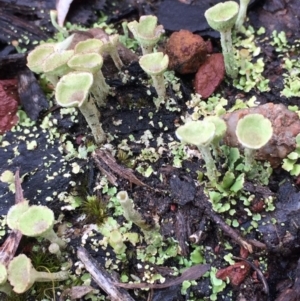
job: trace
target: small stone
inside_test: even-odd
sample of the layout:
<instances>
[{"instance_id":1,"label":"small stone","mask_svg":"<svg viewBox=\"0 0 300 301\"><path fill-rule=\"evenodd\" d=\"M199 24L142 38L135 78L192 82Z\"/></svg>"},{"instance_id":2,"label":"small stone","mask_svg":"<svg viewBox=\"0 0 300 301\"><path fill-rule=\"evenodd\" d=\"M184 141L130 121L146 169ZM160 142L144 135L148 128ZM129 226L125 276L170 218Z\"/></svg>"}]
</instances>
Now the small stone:
<instances>
[{"instance_id":1,"label":"small stone","mask_svg":"<svg viewBox=\"0 0 300 301\"><path fill-rule=\"evenodd\" d=\"M296 145L295 138L300 132L300 120L297 114L289 110L282 104L267 103L266 104L251 108L238 110L224 115L223 118L227 124L227 131L224 138L224 143L232 147L241 147L235 133L237 122L247 114L258 113L269 119L271 121L273 129L273 136L267 144L256 152L255 156L256 160L269 161L273 168L277 167L282 163L282 159L286 157L291 152L294 150Z\"/></svg>"},{"instance_id":2,"label":"small stone","mask_svg":"<svg viewBox=\"0 0 300 301\"><path fill-rule=\"evenodd\" d=\"M178 32L174 32L170 37L167 43L166 48L166 52L169 57L169 68L174 70L179 73L184 74L195 73L198 69L201 64L206 60L207 50L206 43L201 36L194 34L187 30L181 30Z\"/></svg>"},{"instance_id":3,"label":"small stone","mask_svg":"<svg viewBox=\"0 0 300 301\"><path fill-rule=\"evenodd\" d=\"M199 68L196 74L194 83L195 91L196 93L200 94L203 99L207 98L215 91L222 81L225 75L225 68L223 56L221 53L216 53L209 56L203 64Z\"/></svg>"}]
</instances>

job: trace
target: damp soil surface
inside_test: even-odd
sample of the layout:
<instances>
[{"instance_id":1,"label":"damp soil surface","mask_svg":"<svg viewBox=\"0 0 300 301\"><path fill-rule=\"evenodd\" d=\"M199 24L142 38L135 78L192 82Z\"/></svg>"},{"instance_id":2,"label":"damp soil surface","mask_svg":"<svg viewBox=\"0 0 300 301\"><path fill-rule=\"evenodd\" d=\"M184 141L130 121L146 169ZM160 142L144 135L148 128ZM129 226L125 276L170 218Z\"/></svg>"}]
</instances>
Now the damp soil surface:
<instances>
[{"instance_id":1,"label":"damp soil surface","mask_svg":"<svg viewBox=\"0 0 300 301\"><path fill-rule=\"evenodd\" d=\"M84 270L76 256L78 246L84 246L93 258L123 279L145 282L156 273L169 281L174 279L170 271L175 268L179 270L197 264L208 264L224 281L224 286L208 273L194 281L183 292L181 284L145 290L127 289L133 300L286 300L300 300L300 262L299 258L300 240L300 205L299 179L278 166L274 168L267 185L246 178L243 184L244 195L239 199L231 195L220 200L229 210L212 210L204 163L196 148L182 146L174 133L188 112L192 114L194 108L186 104L194 93L193 86L194 75L176 75L177 91L169 81L166 95L173 100L157 109L153 102L156 92L136 60L129 62L120 73L106 60L103 71L112 92L108 98L106 107L101 108L101 121L109 142L93 153L86 151L94 142L84 118L74 110L74 115L64 111L46 98L51 96L51 87L39 88L38 77L32 76L26 66L26 54L35 47L32 42L51 38L55 31L49 20L49 10L55 8L55 1L35 1L31 5L35 10L30 9L24 1L0 1L0 23L3 29L0 38L0 80L17 79L19 99L19 124L2 136L0 151L1 237L2 244L10 233L5 224L5 216L15 201L13 180L3 176L20 170L24 197L32 204L46 205L52 209L58 222L55 228L69 241L65 256L72 259L73 280L58 287L57 292L85 283L80 272ZM298 97L286 97L281 94L284 87L283 57L298 58L300 36L300 10L297 0L250 1L248 24L256 31L263 26L266 32L255 42L261 49L259 56L265 62L263 76L268 81L269 90L262 92L255 86L248 92L236 88L226 77L214 93L227 100L226 111L234 107L238 98L246 102L254 96L260 105L270 103L291 106L300 105ZM66 21L90 28L103 15L107 16L107 28L114 27L122 35L122 22L136 20L142 15L151 14L158 16L158 22L164 25L166 40L172 32L187 29L212 42L213 52L220 52L219 34L209 28L203 15L205 10L217 1L116 1L73 1ZM96 225L111 215L121 225L127 221L115 211L117 191L127 191L135 206L149 225L159 225L164 242L152 250L152 254L139 252L149 247L140 238L138 243L125 242L124 255L117 255L109 245L105 248L99 243L103 238ZM82 205L88 195L95 195L107 207L104 216L86 216ZM285 32L288 45L296 45L292 50L276 51L279 46L271 44L273 30ZM23 238L17 252L32 255L37 240ZM86 300L104 300L105 292L92 293ZM12 40L20 40L19 46L28 50L19 54L11 44ZM226 156L217 163L218 170L225 175ZM30 293L19 300L48 299ZM135 225L129 230L143 237L143 232ZM92 280L91 287L99 289L98 285ZM43 244L43 251L47 254L47 242ZM28 44L24 36L30 37ZM163 49L164 41L158 46ZM139 48L135 55L141 55Z\"/></svg>"}]
</instances>

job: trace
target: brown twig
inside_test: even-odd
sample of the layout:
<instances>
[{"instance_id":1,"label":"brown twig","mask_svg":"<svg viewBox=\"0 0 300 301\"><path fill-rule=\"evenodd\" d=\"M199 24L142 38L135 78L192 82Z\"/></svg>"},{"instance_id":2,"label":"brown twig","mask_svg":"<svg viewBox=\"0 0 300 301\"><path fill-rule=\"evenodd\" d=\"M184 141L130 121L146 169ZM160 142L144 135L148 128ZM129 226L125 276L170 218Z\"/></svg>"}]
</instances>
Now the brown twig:
<instances>
[{"instance_id":1,"label":"brown twig","mask_svg":"<svg viewBox=\"0 0 300 301\"><path fill-rule=\"evenodd\" d=\"M246 249L251 253L253 252L253 248L251 244L246 241L239 233L226 224L224 220L211 209L207 206L205 212L209 218L217 224L224 232L241 246Z\"/></svg>"},{"instance_id":2,"label":"brown twig","mask_svg":"<svg viewBox=\"0 0 300 301\"><path fill-rule=\"evenodd\" d=\"M118 164L113 156L108 152L104 150L98 148L92 156L97 166L101 172L105 174L108 178L109 182L113 185L117 186L116 177L111 173L113 172L117 174L119 176L127 180L131 183L133 183L139 186L145 186L150 187L144 183L137 178L134 174L132 170L128 168L126 168Z\"/></svg>"},{"instance_id":3,"label":"brown twig","mask_svg":"<svg viewBox=\"0 0 300 301\"><path fill-rule=\"evenodd\" d=\"M6 266L8 266L8 265L12 259L13 259L22 237L22 233L18 230L13 230L6 239L5 241L0 248L0 262ZM16 204L24 201L24 200L20 179L19 174L19 170L17 170L15 174L15 187L16 191L15 196L15 202Z\"/></svg>"},{"instance_id":4,"label":"brown twig","mask_svg":"<svg viewBox=\"0 0 300 301\"><path fill-rule=\"evenodd\" d=\"M77 256L85 266L86 270L90 273L94 280L109 296L111 300L116 301L134 301L134 299L130 296L126 290L117 287L115 283L115 279L101 266L90 256L85 248L79 247L77 250Z\"/></svg>"}]
</instances>

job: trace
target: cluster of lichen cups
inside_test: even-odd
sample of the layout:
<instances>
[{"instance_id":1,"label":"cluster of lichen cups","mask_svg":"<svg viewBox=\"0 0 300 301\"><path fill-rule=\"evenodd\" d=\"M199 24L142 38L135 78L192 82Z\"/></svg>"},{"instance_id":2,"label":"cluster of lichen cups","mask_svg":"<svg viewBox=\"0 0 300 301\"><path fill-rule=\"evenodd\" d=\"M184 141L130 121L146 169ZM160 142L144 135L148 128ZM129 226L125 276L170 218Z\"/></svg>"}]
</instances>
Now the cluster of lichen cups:
<instances>
[{"instance_id":1,"label":"cluster of lichen cups","mask_svg":"<svg viewBox=\"0 0 300 301\"><path fill-rule=\"evenodd\" d=\"M139 22L135 21L128 23L128 27L131 32L141 47L143 54L139 61L141 67L152 79L153 85L157 93L159 100L156 105L158 107L165 97L166 96L166 92L164 80L164 72L168 69L169 60L168 55L164 54L161 52L154 52L154 47L160 39L161 35L164 31L163 25L157 25L157 17L150 15L146 16L141 16Z\"/></svg>"},{"instance_id":2,"label":"cluster of lichen cups","mask_svg":"<svg viewBox=\"0 0 300 301\"><path fill-rule=\"evenodd\" d=\"M120 69L123 65L117 50L118 35L110 36L108 40L104 41L97 39L88 39L80 42L75 45L74 49L68 50L73 38L73 34L61 43L46 43L38 46L27 56L27 65L33 72L44 75L54 86L56 100L59 105L65 107L78 107L89 125L94 136L96 144L101 145L106 140L106 136L99 121L100 117L96 104L100 107L105 105L107 96L109 92L109 87L106 83L101 70L103 63L102 53L107 53L111 56L117 68Z\"/></svg>"},{"instance_id":3,"label":"cluster of lichen cups","mask_svg":"<svg viewBox=\"0 0 300 301\"><path fill-rule=\"evenodd\" d=\"M218 182L219 173L216 166L216 160L218 159L220 152L219 144L226 132L227 127L225 121L219 117L215 116L209 116L200 121L190 121L176 129L176 135L183 143L195 145L200 152L204 161L207 171L206 173L211 185L215 187ZM243 169L245 173L249 172L255 164L255 151L266 145L271 138L273 133L271 121L260 114L249 114L238 121L236 129L236 135L239 142L244 148L244 152L245 160ZM212 157L211 149L214 155Z\"/></svg>"},{"instance_id":4,"label":"cluster of lichen cups","mask_svg":"<svg viewBox=\"0 0 300 301\"><path fill-rule=\"evenodd\" d=\"M54 214L52 210L45 206L39 206L37 205L29 206L28 201L24 201L11 207L7 215L7 224L11 229L18 230L24 235L30 237L42 237L48 239L56 249L56 253L60 251L60 249L66 247L66 243L60 238L56 234L53 229L54 221ZM61 271L56 273L40 272L36 271L32 265L31 261L25 254L20 254L11 260L7 267L0 263L0 291L10 294L12 285L14 291L19 294L23 293L29 289L35 282L58 281L62 281L68 279L69 275L68 271Z\"/></svg>"}]
</instances>

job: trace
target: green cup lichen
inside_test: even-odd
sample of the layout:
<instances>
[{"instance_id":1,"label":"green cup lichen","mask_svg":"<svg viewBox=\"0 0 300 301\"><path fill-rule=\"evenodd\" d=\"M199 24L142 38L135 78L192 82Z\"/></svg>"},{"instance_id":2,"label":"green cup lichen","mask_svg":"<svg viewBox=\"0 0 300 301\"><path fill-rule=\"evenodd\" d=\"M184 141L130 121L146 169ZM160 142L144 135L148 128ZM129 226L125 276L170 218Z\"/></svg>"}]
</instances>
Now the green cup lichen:
<instances>
[{"instance_id":1,"label":"green cup lichen","mask_svg":"<svg viewBox=\"0 0 300 301\"><path fill-rule=\"evenodd\" d=\"M236 134L237 138L241 145L245 148L244 152L245 156L245 170L249 172L254 162L255 151L261 148L268 143L272 136L273 132L271 121L267 118L260 114L249 114L239 120L237 124L236 130Z\"/></svg>"},{"instance_id":2,"label":"green cup lichen","mask_svg":"<svg viewBox=\"0 0 300 301\"><path fill-rule=\"evenodd\" d=\"M64 107L78 107L81 112L84 116L93 134L96 144L101 144L105 142L106 136L99 121L100 117L100 112L99 112L93 99L89 95L90 89L93 84L93 74L89 72L72 72L62 77L57 85L55 93L55 97L58 104Z\"/></svg>"},{"instance_id":3,"label":"green cup lichen","mask_svg":"<svg viewBox=\"0 0 300 301\"><path fill-rule=\"evenodd\" d=\"M184 143L191 144L197 146L205 162L205 165L207 169L207 176L212 184L215 184L218 178L218 172L216 167L215 162L211 154L210 147L211 143L215 137L216 129L214 123L207 121L191 121L179 127L176 131L176 136Z\"/></svg>"},{"instance_id":4,"label":"green cup lichen","mask_svg":"<svg viewBox=\"0 0 300 301\"><path fill-rule=\"evenodd\" d=\"M231 31L236 22L239 10L239 6L236 2L232 1L228 1L219 3L208 9L205 13L205 17L210 27L211 27L215 30L220 32L222 51L224 59L225 67L227 75L232 78L236 78L238 74L237 63L234 54L235 52L232 43L232 35Z\"/></svg>"}]
</instances>

